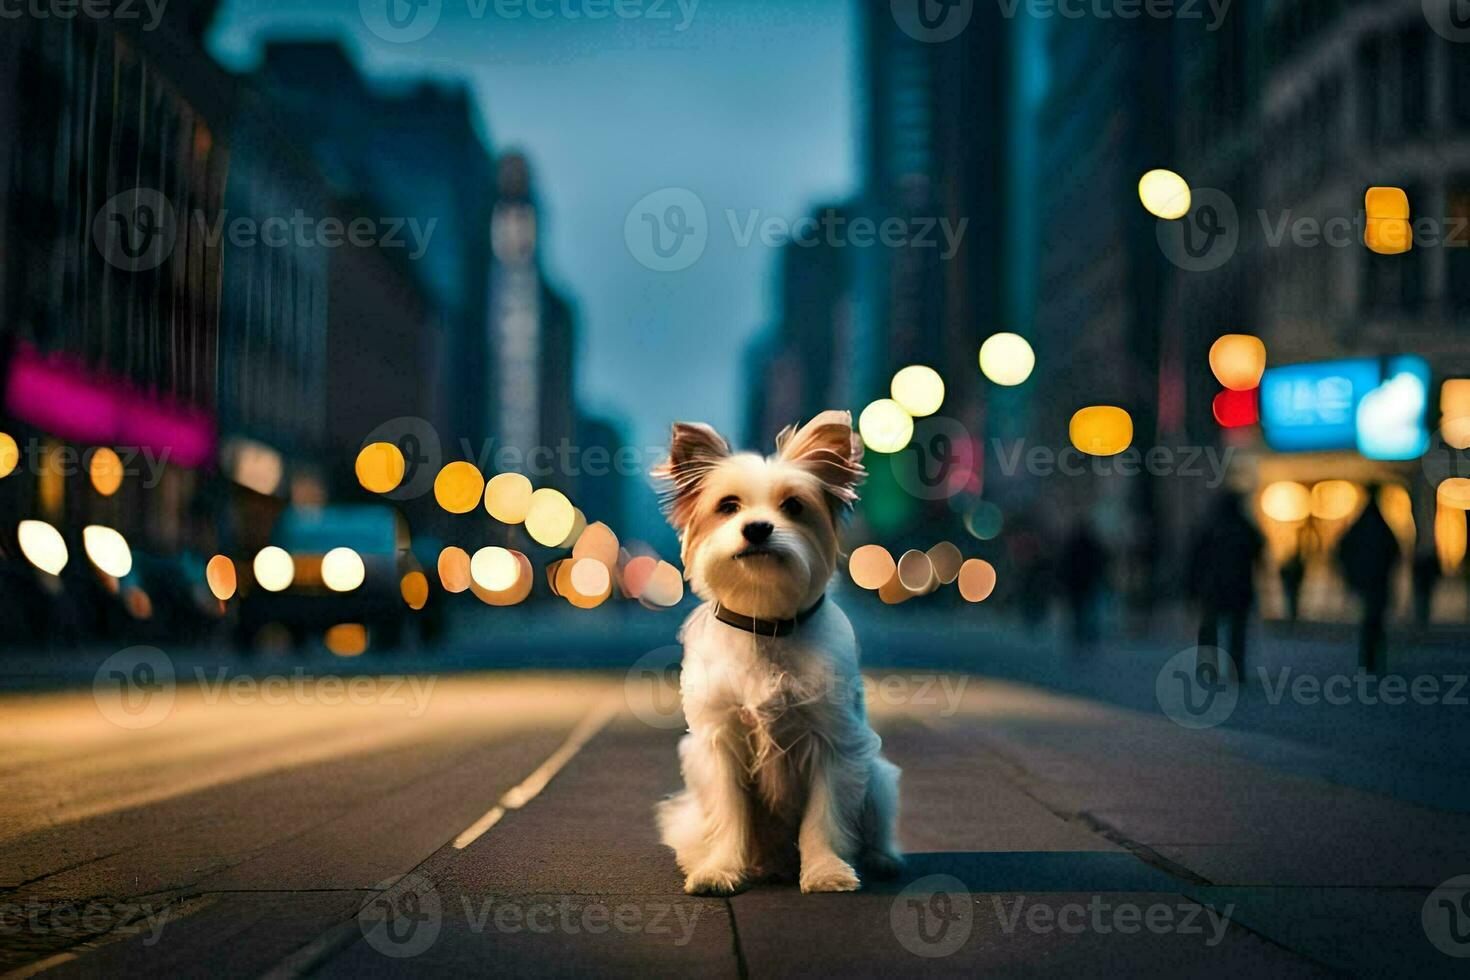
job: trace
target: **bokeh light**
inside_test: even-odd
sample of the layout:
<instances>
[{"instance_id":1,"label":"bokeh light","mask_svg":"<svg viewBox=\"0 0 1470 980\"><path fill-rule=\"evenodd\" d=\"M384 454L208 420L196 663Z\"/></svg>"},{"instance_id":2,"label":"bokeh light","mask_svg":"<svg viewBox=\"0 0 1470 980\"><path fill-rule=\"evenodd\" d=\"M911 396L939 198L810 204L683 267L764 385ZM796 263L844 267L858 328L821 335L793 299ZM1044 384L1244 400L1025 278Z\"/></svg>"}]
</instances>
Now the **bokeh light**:
<instances>
[{"instance_id":1,"label":"bokeh light","mask_svg":"<svg viewBox=\"0 0 1470 980\"><path fill-rule=\"evenodd\" d=\"M447 593L458 594L469 588L472 580L469 555L465 550L456 546L450 546L441 550L437 563L437 569L442 586Z\"/></svg>"},{"instance_id":2,"label":"bokeh light","mask_svg":"<svg viewBox=\"0 0 1470 980\"><path fill-rule=\"evenodd\" d=\"M553 488L540 488L531 495L525 518L526 531L536 542L548 547L559 547L571 534L576 524L576 510L565 495Z\"/></svg>"},{"instance_id":3,"label":"bokeh light","mask_svg":"<svg viewBox=\"0 0 1470 980\"><path fill-rule=\"evenodd\" d=\"M7 433L0 432L0 479L10 475L15 469L19 461L19 448L14 438Z\"/></svg>"},{"instance_id":4,"label":"bokeh light","mask_svg":"<svg viewBox=\"0 0 1470 980\"><path fill-rule=\"evenodd\" d=\"M1470 379L1464 378L1447 379L1442 383L1440 395L1441 423L1441 435L1446 445L1458 450L1470 449ZM0 468L3 468L3 450L0 450Z\"/></svg>"},{"instance_id":5,"label":"bokeh light","mask_svg":"<svg viewBox=\"0 0 1470 980\"><path fill-rule=\"evenodd\" d=\"M238 586L237 573L234 563L230 558L222 554L216 554L208 562L206 568L206 582L212 594L221 601L227 601L235 595Z\"/></svg>"},{"instance_id":6,"label":"bokeh light","mask_svg":"<svg viewBox=\"0 0 1470 980\"><path fill-rule=\"evenodd\" d=\"M401 451L396 445L388 442L375 442L364 446L356 457L355 466L356 477L363 488L374 493L387 493L398 487L406 473L406 463Z\"/></svg>"},{"instance_id":7,"label":"bokeh light","mask_svg":"<svg viewBox=\"0 0 1470 980\"><path fill-rule=\"evenodd\" d=\"M1182 217L1188 213L1191 203L1191 191L1186 179L1170 170L1160 168L1149 170L1138 181L1138 193L1141 203L1148 212L1161 219L1174 220Z\"/></svg>"},{"instance_id":8,"label":"bokeh light","mask_svg":"<svg viewBox=\"0 0 1470 980\"><path fill-rule=\"evenodd\" d=\"M1245 334L1224 334L1211 345L1208 357L1212 372L1223 387L1236 391L1246 391L1258 387L1266 367L1266 349L1264 343L1257 337Z\"/></svg>"},{"instance_id":9,"label":"bokeh light","mask_svg":"<svg viewBox=\"0 0 1470 980\"><path fill-rule=\"evenodd\" d=\"M609 569L617 568L620 550L618 538L608 525L602 522L596 522L587 526L577 540L572 552L572 558L594 558Z\"/></svg>"},{"instance_id":10,"label":"bokeh light","mask_svg":"<svg viewBox=\"0 0 1470 980\"><path fill-rule=\"evenodd\" d=\"M1386 255L1399 254L1409 251L1412 245L1412 232L1409 220L1410 206L1406 192L1403 188L1391 186L1369 187L1365 193L1365 216L1364 243L1373 252Z\"/></svg>"},{"instance_id":11,"label":"bokeh light","mask_svg":"<svg viewBox=\"0 0 1470 980\"><path fill-rule=\"evenodd\" d=\"M574 506L572 526L563 539L555 547L562 548L574 548L587 528L587 523L585 515L581 509Z\"/></svg>"},{"instance_id":12,"label":"bokeh light","mask_svg":"<svg viewBox=\"0 0 1470 980\"><path fill-rule=\"evenodd\" d=\"M979 350L979 365L984 376L994 383L1004 386L1019 386L1029 378L1035 368L1035 354L1029 342L1019 335L1011 332L999 332L986 339Z\"/></svg>"},{"instance_id":13,"label":"bokeh light","mask_svg":"<svg viewBox=\"0 0 1470 980\"><path fill-rule=\"evenodd\" d=\"M912 417L922 417L934 414L942 405L945 393L945 385L940 375L932 368L922 365L910 365L899 370L892 379L890 389L892 400Z\"/></svg>"},{"instance_id":14,"label":"bokeh light","mask_svg":"<svg viewBox=\"0 0 1470 980\"><path fill-rule=\"evenodd\" d=\"M1442 572L1446 575L1456 575L1462 570L1467 548L1467 511L1470 507L1470 485L1464 489L1466 503L1462 506L1448 505L1442 496L1438 501L1434 526L1435 544Z\"/></svg>"},{"instance_id":15,"label":"bokeh light","mask_svg":"<svg viewBox=\"0 0 1470 980\"><path fill-rule=\"evenodd\" d=\"M99 525L90 525L83 528L83 540L84 550L90 560L100 571L115 578L123 578L132 570L133 562L129 546L121 533L112 528Z\"/></svg>"},{"instance_id":16,"label":"bokeh light","mask_svg":"<svg viewBox=\"0 0 1470 980\"><path fill-rule=\"evenodd\" d=\"M37 520L22 520L17 527L18 544L23 555L33 566L51 575L59 575L68 562L69 555L66 543L57 529L45 522Z\"/></svg>"},{"instance_id":17,"label":"bokeh light","mask_svg":"<svg viewBox=\"0 0 1470 980\"><path fill-rule=\"evenodd\" d=\"M368 648L368 634L364 625L357 623L344 623L331 626L324 635L324 644L332 654L342 657L352 657L360 655Z\"/></svg>"},{"instance_id":18,"label":"bokeh light","mask_svg":"<svg viewBox=\"0 0 1470 980\"><path fill-rule=\"evenodd\" d=\"M348 547L338 547L330 550L323 556L321 567L321 579L328 589L337 592L350 592L361 586L365 578L365 568L363 560L357 552Z\"/></svg>"},{"instance_id":19,"label":"bokeh light","mask_svg":"<svg viewBox=\"0 0 1470 980\"><path fill-rule=\"evenodd\" d=\"M470 574L473 582L488 591L497 592L506 590L514 586L519 572L517 561L509 550L499 546L489 546L476 551L470 563Z\"/></svg>"},{"instance_id":20,"label":"bokeh light","mask_svg":"<svg viewBox=\"0 0 1470 980\"><path fill-rule=\"evenodd\" d=\"M625 564L622 570L620 585L624 596L630 599L638 599L657 568L658 559L648 555L640 555L632 558Z\"/></svg>"},{"instance_id":21,"label":"bokeh light","mask_svg":"<svg viewBox=\"0 0 1470 980\"><path fill-rule=\"evenodd\" d=\"M958 588L961 595L965 600L974 603L982 602L992 594L997 581L996 570L992 564L982 559L973 558L964 562L958 576Z\"/></svg>"},{"instance_id":22,"label":"bokeh light","mask_svg":"<svg viewBox=\"0 0 1470 980\"><path fill-rule=\"evenodd\" d=\"M1003 527L1003 513L997 505L989 501L980 501L967 513L964 521L967 532L979 540L991 540L998 536Z\"/></svg>"},{"instance_id":23,"label":"bokeh light","mask_svg":"<svg viewBox=\"0 0 1470 980\"><path fill-rule=\"evenodd\" d=\"M855 584L864 589L877 590L894 577L896 569L896 562L888 550L879 544L866 544L854 550L849 560L849 573Z\"/></svg>"},{"instance_id":24,"label":"bokeh light","mask_svg":"<svg viewBox=\"0 0 1470 980\"><path fill-rule=\"evenodd\" d=\"M645 605L655 608L670 608L679 604L683 597L683 580L678 569L666 561L659 560L639 596L639 601Z\"/></svg>"},{"instance_id":25,"label":"bokeh light","mask_svg":"<svg viewBox=\"0 0 1470 980\"><path fill-rule=\"evenodd\" d=\"M508 472L494 475L486 485L484 500L486 511L499 522L513 525L524 522L530 506L533 490L530 480L522 474Z\"/></svg>"},{"instance_id":26,"label":"bokeh light","mask_svg":"<svg viewBox=\"0 0 1470 980\"><path fill-rule=\"evenodd\" d=\"M497 590L487 589L476 583L471 576L469 587L475 596L488 605L496 607L505 607L515 605L524 600L530 593L534 577L534 572L528 558L520 552L508 549L508 553L515 564L515 572L510 584L504 589Z\"/></svg>"},{"instance_id":27,"label":"bokeh light","mask_svg":"<svg viewBox=\"0 0 1470 980\"><path fill-rule=\"evenodd\" d=\"M1310 491L1302 484L1291 481L1279 481L1269 485L1263 489L1260 500L1261 508L1267 517L1280 522L1289 523L1305 520L1311 512L1312 499Z\"/></svg>"},{"instance_id":28,"label":"bokeh light","mask_svg":"<svg viewBox=\"0 0 1470 980\"><path fill-rule=\"evenodd\" d=\"M941 541L930 548L927 553L933 568L934 574L939 584L947 586L956 580L964 560L959 548L951 542Z\"/></svg>"},{"instance_id":29,"label":"bokeh light","mask_svg":"<svg viewBox=\"0 0 1470 980\"><path fill-rule=\"evenodd\" d=\"M90 481L96 492L103 496L111 496L120 488L124 475L122 462L115 451L108 447L99 447L92 452L88 467Z\"/></svg>"},{"instance_id":30,"label":"bokeh light","mask_svg":"<svg viewBox=\"0 0 1470 980\"><path fill-rule=\"evenodd\" d=\"M1225 428L1236 428L1256 424L1259 420L1259 389L1254 388L1244 391L1226 389L1216 394L1212 404L1213 414L1218 424Z\"/></svg>"},{"instance_id":31,"label":"bokeh light","mask_svg":"<svg viewBox=\"0 0 1470 980\"><path fill-rule=\"evenodd\" d=\"M901 556L897 564L897 576L904 589L917 594L929 591L938 584L933 564L926 552L911 549Z\"/></svg>"},{"instance_id":32,"label":"bokeh light","mask_svg":"<svg viewBox=\"0 0 1470 980\"><path fill-rule=\"evenodd\" d=\"M1359 504L1360 494L1358 487L1352 483L1344 480L1329 480L1316 483L1311 489L1310 514L1319 520L1340 520L1351 516Z\"/></svg>"},{"instance_id":33,"label":"bokeh light","mask_svg":"<svg viewBox=\"0 0 1470 980\"><path fill-rule=\"evenodd\" d=\"M1441 505L1462 510L1470 510L1470 478L1460 477L1452 477L1442 481L1437 488L1437 500Z\"/></svg>"},{"instance_id":34,"label":"bokeh light","mask_svg":"<svg viewBox=\"0 0 1470 980\"><path fill-rule=\"evenodd\" d=\"M436 476L434 490L436 500L442 509L455 514L466 514L480 505L485 486L481 473L473 464L463 461L454 461L445 465Z\"/></svg>"},{"instance_id":35,"label":"bokeh light","mask_svg":"<svg viewBox=\"0 0 1470 980\"><path fill-rule=\"evenodd\" d=\"M402 577L400 585L400 593L406 604L413 610L422 610L427 603L429 595L429 584L426 576L423 572L416 570L411 570Z\"/></svg>"},{"instance_id":36,"label":"bokeh light","mask_svg":"<svg viewBox=\"0 0 1470 980\"><path fill-rule=\"evenodd\" d=\"M896 605L907 601L918 595L919 593L906 587L896 569L894 575L878 589L878 595L881 601L889 605Z\"/></svg>"},{"instance_id":37,"label":"bokeh light","mask_svg":"<svg viewBox=\"0 0 1470 980\"><path fill-rule=\"evenodd\" d=\"M896 453L908 446L913 434L913 419L897 402L890 399L877 399L864 408L859 417L859 432L866 447L874 452L885 453Z\"/></svg>"},{"instance_id":38,"label":"bokeh light","mask_svg":"<svg viewBox=\"0 0 1470 980\"><path fill-rule=\"evenodd\" d=\"M1080 409L1072 417L1069 424L1069 438L1075 448L1084 453L1096 456L1109 456L1117 454L1128 448L1133 438L1133 424L1129 413L1118 406L1098 405Z\"/></svg>"},{"instance_id":39,"label":"bokeh light","mask_svg":"<svg viewBox=\"0 0 1470 980\"><path fill-rule=\"evenodd\" d=\"M253 562L253 570L256 581L265 591L276 592L284 591L291 585L295 576L295 566L291 555L279 546L267 546L257 553Z\"/></svg>"},{"instance_id":40,"label":"bokeh light","mask_svg":"<svg viewBox=\"0 0 1470 980\"><path fill-rule=\"evenodd\" d=\"M564 563L565 578L558 576L558 585L564 584L563 595L574 606L584 609L595 608L610 596L612 582L608 567L595 558L570 559Z\"/></svg>"}]
</instances>

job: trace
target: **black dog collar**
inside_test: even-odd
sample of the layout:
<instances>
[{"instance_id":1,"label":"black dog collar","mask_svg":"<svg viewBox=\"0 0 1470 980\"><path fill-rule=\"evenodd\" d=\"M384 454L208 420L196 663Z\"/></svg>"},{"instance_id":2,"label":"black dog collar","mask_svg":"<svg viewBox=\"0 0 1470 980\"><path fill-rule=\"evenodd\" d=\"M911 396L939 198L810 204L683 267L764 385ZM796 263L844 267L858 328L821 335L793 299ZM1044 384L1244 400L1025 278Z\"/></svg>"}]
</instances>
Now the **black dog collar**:
<instances>
[{"instance_id":1,"label":"black dog collar","mask_svg":"<svg viewBox=\"0 0 1470 980\"><path fill-rule=\"evenodd\" d=\"M717 604L715 610L715 617L721 622L741 630L761 636L780 637L787 636L808 619L821 607L825 599L824 593L811 607L801 612L793 619L765 619L741 615Z\"/></svg>"}]
</instances>

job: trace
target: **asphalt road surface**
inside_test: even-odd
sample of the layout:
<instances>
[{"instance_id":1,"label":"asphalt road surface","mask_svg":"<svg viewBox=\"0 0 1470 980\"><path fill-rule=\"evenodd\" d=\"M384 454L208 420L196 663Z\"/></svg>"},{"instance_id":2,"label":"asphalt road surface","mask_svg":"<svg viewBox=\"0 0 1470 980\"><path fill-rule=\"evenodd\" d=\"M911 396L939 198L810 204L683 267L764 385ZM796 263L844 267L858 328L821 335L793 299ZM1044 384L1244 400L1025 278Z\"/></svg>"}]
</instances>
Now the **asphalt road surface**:
<instances>
[{"instance_id":1,"label":"asphalt road surface","mask_svg":"<svg viewBox=\"0 0 1470 980\"><path fill-rule=\"evenodd\" d=\"M1006 680L898 669L874 672L870 699L887 752L904 770L901 839L909 858L903 877L852 894L803 896L793 887L757 887L728 899L685 896L672 856L656 842L650 805L678 786L675 747L680 727L674 695L658 672L473 673L330 679L287 673L231 678L181 668L169 686L34 693L0 697L0 971L12 976L698 975L711 977L953 975L1465 975L1470 926L1470 816L1304 772L1270 735L1223 729L1188 730L1153 712ZM119 676L150 680L125 663Z\"/></svg>"}]
</instances>

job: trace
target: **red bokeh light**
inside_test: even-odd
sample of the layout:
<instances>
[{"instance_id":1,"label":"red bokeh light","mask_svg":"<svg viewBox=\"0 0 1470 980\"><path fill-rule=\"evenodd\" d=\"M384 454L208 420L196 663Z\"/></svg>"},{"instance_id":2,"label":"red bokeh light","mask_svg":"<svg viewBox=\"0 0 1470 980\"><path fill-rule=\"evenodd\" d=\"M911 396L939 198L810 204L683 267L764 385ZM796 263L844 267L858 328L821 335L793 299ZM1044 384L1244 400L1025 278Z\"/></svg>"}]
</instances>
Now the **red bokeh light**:
<instances>
[{"instance_id":1,"label":"red bokeh light","mask_svg":"<svg viewBox=\"0 0 1470 980\"><path fill-rule=\"evenodd\" d=\"M1226 389L1217 394L1213 402L1213 414L1218 423L1224 428L1233 428L1251 425L1259 422L1259 408L1258 404L1259 388L1253 388L1248 390L1240 391Z\"/></svg>"}]
</instances>

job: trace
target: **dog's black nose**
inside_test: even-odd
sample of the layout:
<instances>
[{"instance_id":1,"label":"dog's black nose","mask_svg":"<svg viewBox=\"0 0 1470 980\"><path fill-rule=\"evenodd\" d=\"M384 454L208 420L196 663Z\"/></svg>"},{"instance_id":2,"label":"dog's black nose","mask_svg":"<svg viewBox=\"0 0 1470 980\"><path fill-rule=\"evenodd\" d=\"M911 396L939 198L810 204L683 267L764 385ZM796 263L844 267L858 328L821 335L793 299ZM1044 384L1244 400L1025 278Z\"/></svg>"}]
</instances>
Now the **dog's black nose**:
<instances>
[{"instance_id":1,"label":"dog's black nose","mask_svg":"<svg viewBox=\"0 0 1470 980\"><path fill-rule=\"evenodd\" d=\"M745 539L753 544L761 544L767 541L772 535L774 528L772 523L763 521L747 522L742 529L742 533Z\"/></svg>"}]
</instances>

